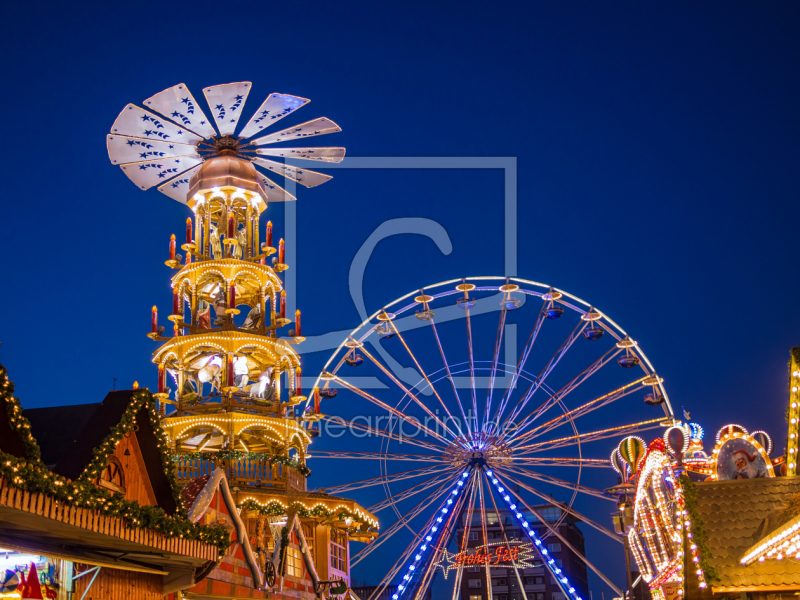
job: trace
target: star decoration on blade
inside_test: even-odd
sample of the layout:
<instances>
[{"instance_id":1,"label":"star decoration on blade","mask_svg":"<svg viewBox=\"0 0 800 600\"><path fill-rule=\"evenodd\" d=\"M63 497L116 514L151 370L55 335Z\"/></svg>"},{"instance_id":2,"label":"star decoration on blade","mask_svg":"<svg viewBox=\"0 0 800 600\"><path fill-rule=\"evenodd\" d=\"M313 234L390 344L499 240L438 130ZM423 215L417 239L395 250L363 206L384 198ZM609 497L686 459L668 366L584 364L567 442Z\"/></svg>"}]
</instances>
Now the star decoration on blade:
<instances>
[{"instance_id":1,"label":"star decoration on blade","mask_svg":"<svg viewBox=\"0 0 800 600\"><path fill-rule=\"evenodd\" d=\"M178 84L145 100L142 107L132 104L126 106L115 121L107 138L108 157L142 190L157 186L159 191L185 204L191 178L205 160L217 156L222 149L233 150L239 158L253 162L260 170L259 175L268 193L267 202L295 200L294 196L266 176L265 172L277 174L309 189L330 180L330 176L314 171L285 164L281 159L291 158L338 164L344 159L345 149L341 147L276 147L272 145L342 131L338 125L324 116L272 133L266 131L269 127L309 103L309 99L273 92L261 104L242 128L237 129L252 84L248 81L207 87L203 91L216 128L207 117L185 84ZM168 159L170 167L163 166Z\"/></svg>"}]
</instances>

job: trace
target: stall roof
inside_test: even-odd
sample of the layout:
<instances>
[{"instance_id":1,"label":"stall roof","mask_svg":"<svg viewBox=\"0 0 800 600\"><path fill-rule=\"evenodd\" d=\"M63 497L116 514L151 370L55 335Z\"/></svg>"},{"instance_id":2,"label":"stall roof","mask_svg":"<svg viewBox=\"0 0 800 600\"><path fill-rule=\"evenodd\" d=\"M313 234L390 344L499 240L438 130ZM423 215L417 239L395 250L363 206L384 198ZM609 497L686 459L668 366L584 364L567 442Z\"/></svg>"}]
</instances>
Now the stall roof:
<instances>
[{"instance_id":1,"label":"stall roof","mask_svg":"<svg viewBox=\"0 0 800 600\"><path fill-rule=\"evenodd\" d=\"M27 409L23 410L23 416L27 418L31 425L31 433L36 440L40 448L42 460L48 468L53 469L64 454L67 448L71 447L91 417L100 405L99 403Z\"/></svg>"},{"instance_id":2,"label":"stall roof","mask_svg":"<svg viewBox=\"0 0 800 600\"><path fill-rule=\"evenodd\" d=\"M751 546L777 526L776 516L800 491L800 477L773 477L754 479L696 483L698 510L706 529L711 557L709 561L721 577L721 581L713 584L713 592L771 588L800 589L800 566L788 560L757 562L744 567L740 562L743 555ZM697 578L687 577L687 582L691 584Z\"/></svg>"}]
</instances>

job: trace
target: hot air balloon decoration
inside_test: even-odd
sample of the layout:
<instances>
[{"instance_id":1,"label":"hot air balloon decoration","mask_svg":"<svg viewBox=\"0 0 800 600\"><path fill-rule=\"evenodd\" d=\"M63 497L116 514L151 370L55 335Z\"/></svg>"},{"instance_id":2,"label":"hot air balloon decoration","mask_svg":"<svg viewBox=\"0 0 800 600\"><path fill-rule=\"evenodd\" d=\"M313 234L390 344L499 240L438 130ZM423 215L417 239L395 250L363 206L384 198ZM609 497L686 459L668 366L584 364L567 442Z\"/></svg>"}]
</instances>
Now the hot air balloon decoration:
<instances>
[{"instance_id":1,"label":"hot air balloon decoration","mask_svg":"<svg viewBox=\"0 0 800 600\"><path fill-rule=\"evenodd\" d=\"M637 474L639 468L639 464L644 456L646 446L644 441L639 436L628 436L621 441L618 447L618 451L623 460L627 463L633 475Z\"/></svg>"},{"instance_id":2,"label":"hot air balloon decoration","mask_svg":"<svg viewBox=\"0 0 800 600\"><path fill-rule=\"evenodd\" d=\"M680 463L689 447L690 438L683 426L672 426L667 429L663 435L663 439L666 447L669 451Z\"/></svg>"}]
</instances>

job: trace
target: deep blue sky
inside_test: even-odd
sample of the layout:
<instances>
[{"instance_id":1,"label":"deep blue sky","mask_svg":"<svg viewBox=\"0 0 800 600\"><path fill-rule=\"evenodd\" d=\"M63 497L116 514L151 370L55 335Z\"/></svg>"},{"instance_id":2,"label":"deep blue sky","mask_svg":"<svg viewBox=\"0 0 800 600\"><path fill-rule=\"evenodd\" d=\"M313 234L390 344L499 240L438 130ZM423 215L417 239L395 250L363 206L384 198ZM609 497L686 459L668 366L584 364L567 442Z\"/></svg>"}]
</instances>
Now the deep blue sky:
<instances>
[{"instance_id":1,"label":"deep blue sky","mask_svg":"<svg viewBox=\"0 0 800 600\"><path fill-rule=\"evenodd\" d=\"M150 305L169 306L168 272L163 263L169 233L179 233L188 209L153 190L142 193L108 161L104 137L122 107L183 81L201 98L203 86L244 80L254 83L248 110L273 90L313 99L291 123L325 115L340 124L345 132L319 140L322 145L345 145L350 156L505 156L518 158L518 275L567 289L606 310L645 347L675 402L712 431L731 421L783 437L789 347L799 344L797 227L800 217L798 78L800 6L795 2L549 3L195 3L10 3L3 6L2 66L5 155L2 163L5 318L0 329L1 355L26 407L100 401L116 376L121 387L155 382L146 332ZM346 288L350 260L368 235L387 218L424 217L439 222L451 236L453 253L443 257L427 239L405 236L383 242L372 257L365 282L368 311L418 287L452 277L502 273L502 178L499 172L345 171L325 186L300 194L299 302L307 334L353 328L360 322ZM319 372L324 356L308 356L307 373ZM276 206L268 215L279 224L283 210Z\"/></svg>"}]
</instances>

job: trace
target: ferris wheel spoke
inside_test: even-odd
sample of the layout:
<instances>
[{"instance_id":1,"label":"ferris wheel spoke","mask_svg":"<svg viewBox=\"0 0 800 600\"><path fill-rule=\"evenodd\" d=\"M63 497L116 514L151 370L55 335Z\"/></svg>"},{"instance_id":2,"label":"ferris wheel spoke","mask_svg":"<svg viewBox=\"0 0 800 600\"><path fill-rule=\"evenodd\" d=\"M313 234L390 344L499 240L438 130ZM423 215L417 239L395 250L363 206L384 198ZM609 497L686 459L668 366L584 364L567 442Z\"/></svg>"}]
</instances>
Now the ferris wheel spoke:
<instances>
[{"instance_id":1,"label":"ferris wheel spoke","mask_svg":"<svg viewBox=\"0 0 800 600\"><path fill-rule=\"evenodd\" d=\"M423 482L417 484L385 499L369 507L368 510L373 513L376 513L387 508L394 506L398 503L439 484L452 475L449 472L444 475L440 474Z\"/></svg>"},{"instance_id":2,"label":"ferris wheel spoke","mask_svg":"<svg viewBox=\"0 0 800 600\"><path fill-rule=\"evenodd\" d=\"M568 458L544 457L532 457L530 458L513 456L509 459L513 465L529 467L536 466L583 467L606 468L612 468L609 459Z\"/></svg>"},{"instance_id":3,"label":"ferris wheel spoke","mask_svg":"<svg viewBox=\"0 0 800 600\"><path fill-rule=\"evenodd\" d=\"M341 493L352 490L401 481L412 478L429 475L446 471L452 471L453 467L445 465L439 465L437 466L421 467L389 475L385 475L330 487L326 487L326 493L333 494Z\"/></svg>"},{"instance_id":4,"label":"ferris wheel spoke","mask_svg":"<svg viewBox=\"0 0 800 600\"><path fill-rule=\"evenodd\" d=\"M526 417L516 430L516 432L522 431L528 426L533 423L542 415L565 398L570 393L587 380L623 350L614 347L574 378L560 390L552 395L534 411Z\"/></svg>"},{"instance_id":5,"label":"ferris wheel spoke","mask_svg":"<svg viewBox=\"0 0 800 600\"><path fill-rule=\"evenodd\" d=\"M469 366L471 385L472 410L475 421L475 430L477 431L480 427L480 423L478 423L477 395L476 390L476 384L474 358L472 329L471 322L470 309L468 303L465 303L464 308L466 316L466 320L468 341L468 350Z\"/></svg>"},{"instance_id":6,"label":"ferris wheel spoke","mask_svg":"<svg viewBox=\"0 0 800 600\"><path fill-rule=\"evenodd\" d=\"M483 490L483 482L481 478L478 478L478 492L481 515L486 515L485 504ZM491 582L490 566L488 560L485 564L485 573L487 584L488 596L488 600L493 600L493 592ZM488 550L489 545L486 518L481 519L483 539L484 547ZM496 515L500 521L499 514Z\"/></svg>"},{"instance_id":7,"label":"ferris wheel spoke","mask_svg":"<svg viewBox=\"0 0 800 600\"><path fill-rule=\"evenodd\" d=\"M451 536L454 535L457 529L456 523L462 512L467 493L463 493L458 498L455 505L447 513L447 517L441 525L443 530L437 545L431 550L433 550L428 560L422 579L415 589L416 593L414 597L416 599L424 598L425 593L430 585L440 555L445 552ZM434 515L437 521L442 522L441 514L445 511L437 511ZM476 472L473 470L470 487L474 486Z\"/></svg>"},{"instance_id":8,"label":"ferris wheel spoke","mask_svg":"<svg viewBox=\"0 0 800 600\"><path fill-rule=\"evenodd\" d=\"M361 351L367 357L391 380L422 409L431 418L454 438L459 436L456 434L415 395L388 369L370 353L366 349L362 347ZM440 435L428 429L429 432L439 438L446 443L448 442ZM394 409L390 409L398 414L403 414ZM386 409L389 409L388 405L383 404ZM427 381L427 376L423 374ZM438 398L438 393L434 391ZM380 402L376 398L375 402Z\"/></svg>"},{"instance_id":9,"label":"ferris wheel spoke","mask_svg":"<svg viewBox=\"0 0 800 600\"><path fill-rule=\"evenodd\" d=\"M381 596L383 591L391 582L411 555L415 548L417 539L416 537L400 556L384 577L370 596L369 596L368 600L372 600ZM355 564L351 564L351 570L354 565Z\"/></svg>"},{"instance_id":10,"label":"ferris wheel spoke","mask_svg":"<svg viewBox=\"0 0 800 600\"><path fill-rule=\"evenodd\" d=\"M481 473L486 479L486 487L490 492L488 495L491 500L495 514L498 515L498 521L501 529L501 533L506 549L511 557L512 565L518 582L519 588L523 595L523 600L527 600L527 596L519 571L516 560L514 560L504 522L499 518L500 512L493 494L491 492L491 486L489 485L488 476L483 470Z\"/></svg>"},{"instance_id":11,"label":"ferris wheel spoke","mask_svg":"<svg viewBox=\"0 0 800 600\"><path fill-rule=\"evenodd\" d=\"M626 425L570 436L523 446L516 447L515 452L515 456L526 456L538 452L607 439L658 428L663 421L663 417L657 418Z\"/></svg>"},{"instance_id":12,"label":"ferris wheel spoke","mask_svg":"<svg viewBox=\"0 0 800 600\"><path fill-rule=\"evenodd\" d=\"M338 425L345 426L355 431L364 432L364 437L373 436L377 436L396 441L401 444L405 443L417 446L433 452L441 452L445 449L441 445L427 442L423 442L414 438L404 435L400 435L387 431L377 429L368 425L346 420L340 417L336 417L334 422Z\"/></svg>"},{"instance_id":13,"label":"ferris wheel spoke","mask_svg":"<svg viewBox=\"0 0 800 600\"><path fill-rule=\"evenodd\" d=\"M315 451L310 451L306 454L308 458L323 458L346 459L371 460L385 460L398 461L421 462L429 462L440 463L444 462L441 456L437 455L411 454L397 454L358 452Z\"/></svg>"},{"instance_id":14,"label":"ferris wheel spoke","mask_svg":"<svg viewBox=\"0 0 800 600\"><path fill-rule=\"evenodd\" d=\"M580 519L593 528L622 544L624 543L621 537L612 531L576 510L573 506L563 503L554 504L552 498L537 489L514 477L510 473L506 472L502 469L496 470L497 472L501 472L506 479L517 485L521 488L566 512Z\"/></svg>"},{"instance_id":15,"label":"ferris wheel spoke","mask_svg":"<svg viewBox=\"0 0 800 600\"><path fill-rule=\"evenodd\" d=\"M466 517L463 535L459 552L463 555L467 551L474 511L474 505L475 485L473 484L470 490L470 496L468 502L465 507L466 511ZM456 578L453 590L452 600L456 600L460 595L463 569L456 569Z\"/></svg>"},{"instance_id":16,"label":"ferris wheel spoke","mask_svg":"<svg viewBox=\"0 0 800 600\"><path fill-rule=\"evenodd\" d=\"M580 322L562 344L525 393L518 401L514 409L509 416L504 422L504 426L509 423L513 423L516 418L524 409L528 402L538 390L552 371L576 341L587 324L586 322Z\"/></svg>"},{"instance_id":17,"label":"ferris wheel spoke","mask_svg":"<svg viewBox=\"0 0 800 600\"><path fill-rule=\"evenodd\" d=\"M566 546L588 567L598 575L616 594L623 595L622 591L618 588L592 563L580 552L559 532L557 528L552 527L537 511L532 508L520 497L515 495L509 491L509 495L512 495L516 501L523 505L525 509L535 516L548 530L551 534L555 536ZM554 505L560 507L561 505Z\"/></svg>"},{"instance_id":18,"label":"ferris wheel spoke","mask_svg":"<svg viewBox=\"0 0 800 600\"><path fill-rule=\"evenodd\" d=\"M335 380L345 387L378 406L392 415L405 422L410 423L421 430L447 445L449 445L448 440L438 433L430 429L424 425L417 419L410 418L402 412L392 407L336 375L333 376ZM371 356L369 353L362 349L365 355ZM409 394L412 398L416 399L413 394ZM421 404L417 399L417 404Z\"/></svg>"},{"instance_id":19,"label":"ferris wheel spoke","mask_svg":"<svg viewBox=\"0 0 800 600\"><path fill-rule=\"evenodd\" d=\"M383 532L371 543L354 555L351 563L351 567L355 566L369 554L389 539L396 533L406 527L408 527L408 523L449 490L452 483L458 479L459 475L455 475L448 479L430 496L424 499L408 512L400 517L391 527ZM415 544L419 534L408 528L415 537Z\"/></svg>"},{"instance_id":20,"label":"ferris wheel spoke","mask_svg":"<svg viewBox=\"0 0 800 600\"><path fill-rule=\"evenodd\" d=\"M496 414L496 421L499 423L511 397L512 392L515 388L518 380L540 331L545 319L545 310L546 302L543 304L536 321L532 329L521 356L518 360L514 371L507 387L500 405Z\"/></svg>"},{"instance_id":21,"label":"ferris wheel spoke","mask_svg":"<svg viewBox=\"0 0 800 600\"><path fill-rule=\"evenodd\" d=\"M516 434L512 435L512 439L516 438L516 443L521 443L525 441L542 435L562 425L575 419L614 402L636 391L642 387L642 383L649 377L645 376L633 382L632 382L560 415L551 420L523 433L517 439Z\"/></svg>"},{"instance_id":22,"label":"ferris wheel spoke","mask_svg":"<svg viewBox=\"0 0 800 600\"><path fill-rule=\"evenodd\" d=\"M580 492L584 494L592 496L613 502L614 500L599 490L580 484L568 481L555 477L521 468L506 465L500 470L509 472L567 489Z\"/></svg>"},{"instance_id":23,"label":"ferris wheel spoke","mask_svg":"<svg viewBox=\"0 0 800 600\"><path fill-rule=\"evenodd\" d=\"M463 433L457 421L453 416L426 373L413 353L400 332L392 320L389 320L390 325L413 361L417 368L440 403L452 423L454 423L458 430L458 436L463 436ZM454 438L457 436L450 431Z\"/></svg>"},{"instance_id":24,"label":"ferris wheel spoke","mask_svg":"<svg viewBox=\"0 0 800 600\"><path fill-rule=\"evenodd\" d=\"M504 305L500 315L496 337L495 347L491 365L490 378L484 415L484 424L483 429L485 432L490 418L493 392L496 379L496 375L501 349L506 317L508 312Z\"/></svg>"},{"instance_id":25,"label":"ferris wheel spoke","mask_svg":"<svg viewBox=\"0 0 800 600\"><path fill-rule=\"evenodd\" d=\"M471 427L469 419L468 419L461 400L447 360L433 318L430 318L430 323L447 373L448 378L451 383L455 397L460 409L466 427L469 432L471 432Z\"/></svg>"}]
</instances>

